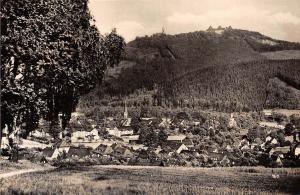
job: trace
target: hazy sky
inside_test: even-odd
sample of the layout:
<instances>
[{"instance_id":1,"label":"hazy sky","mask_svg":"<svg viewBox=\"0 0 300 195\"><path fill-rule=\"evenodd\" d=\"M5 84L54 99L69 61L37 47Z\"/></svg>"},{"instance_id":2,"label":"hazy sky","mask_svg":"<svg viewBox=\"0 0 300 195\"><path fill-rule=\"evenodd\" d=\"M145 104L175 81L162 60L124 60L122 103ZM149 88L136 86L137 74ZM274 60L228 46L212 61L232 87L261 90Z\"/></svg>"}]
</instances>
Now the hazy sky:
<instances>
[{"instance_id":1,"label":"hazy sky","mask_svg":"<svg viewBox=\"0 0 300 195\"><path fill-rule=\"evenodd\" d=\"M234 28L258 31L273 38L300 42L300 0L90 0L90 7L92 14L96 20L96 24L101 33L105 33L110 32L112 28L116 27L118 32L128 41L133 40L136 36L149 35L157 32L161 32L163 26L167 34L175 34L200 30L205 30L211 25L216 28L218 25L227 26L231 25Z\"/></svg>"}]
</instances>

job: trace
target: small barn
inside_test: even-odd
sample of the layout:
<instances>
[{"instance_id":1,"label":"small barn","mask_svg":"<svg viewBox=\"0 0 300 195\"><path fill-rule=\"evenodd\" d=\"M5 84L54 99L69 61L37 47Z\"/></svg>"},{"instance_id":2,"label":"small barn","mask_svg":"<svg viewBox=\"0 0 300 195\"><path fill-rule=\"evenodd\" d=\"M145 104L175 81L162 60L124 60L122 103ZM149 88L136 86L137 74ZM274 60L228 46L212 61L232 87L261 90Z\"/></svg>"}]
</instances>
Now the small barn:
<instances>
[{"instance_id":1,"label":"small barn","mask_svg":"<svg viewBox=\"0 0 300 195\"><path fill-rule=\"evenodd\" d=\"M112 154L113 152L113 148L110 146L105 145L101 144L96 148L95 147L94 152L98 154L107 155Z\"/></svg>"}]
</instances>

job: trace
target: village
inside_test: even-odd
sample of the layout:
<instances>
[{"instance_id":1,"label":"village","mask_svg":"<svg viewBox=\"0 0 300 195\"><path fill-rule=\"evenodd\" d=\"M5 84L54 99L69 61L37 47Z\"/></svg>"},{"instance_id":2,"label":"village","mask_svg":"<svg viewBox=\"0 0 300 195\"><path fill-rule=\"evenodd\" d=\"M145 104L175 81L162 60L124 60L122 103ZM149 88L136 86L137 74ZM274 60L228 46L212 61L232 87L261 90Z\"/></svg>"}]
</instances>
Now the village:
<instances>
[{"instance_id":1,"label":"village","mask_svg":"<svg viewBox=\"0 0 300 195\"><path fill-rule=\"evenodd\" d=\"M160 118L150 117L130 118L126 105L122 119L107 117L97 122L86 117L83 113L77 112L73 113L70 123L72 131L71 136L66 136L64 132L60 132L56 141L47 131L47 126L41 122L41 128L30 133L26 139L20 139L16 133L10 135L18 145L18 159L27 159L39 163L88 164L107 164L173 166L201 166L205 167L222 166L253 166L260 165L270 167L290 167L299 166L300 149L299 114L285 115L276 113L271 110L265 110L251 119L248 125L239 124L238 118L243 116L242 121L245 117L252 118L248 113L236 113L216 115L210 113L206 116L201 116L197 119L191 119L186 112L180 112L174 118L164 117ZM2 141L3 155L8 149L8 137L4 132L4 137Z\"/></svg>"}]
</instances>

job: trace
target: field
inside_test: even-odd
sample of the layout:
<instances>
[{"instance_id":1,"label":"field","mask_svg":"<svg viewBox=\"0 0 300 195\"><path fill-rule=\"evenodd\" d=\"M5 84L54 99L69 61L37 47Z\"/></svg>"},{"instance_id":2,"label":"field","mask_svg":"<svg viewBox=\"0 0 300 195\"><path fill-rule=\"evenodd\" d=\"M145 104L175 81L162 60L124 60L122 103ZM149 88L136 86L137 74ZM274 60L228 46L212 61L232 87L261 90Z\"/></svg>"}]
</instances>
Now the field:
<instances>
[{"instance_id":1,"label":"field","mask_svg":"<svg viewBox=\"0 0 300 195\"><path fill-rule=\"evenodd\" d=\"M141 167L119 166L95 166L91 167L84 167L69 169L59 169L42 172L31 173L7 178L0 179L0 194L258 194L286 194L291 193L296 194L300 193L300 188L299 184L300 178L300 169L288 169L290 168L275 169L256 167L211 168L158 167Z\"/></svg>"},{"instance_id":2,"label":"field","mask_svg":"<svg viewBox=\"0 0 300 195\"><path fill-rule=\"evenodd\" d=\"M4 159L0 158L0 175L6 173L10 173L16 171L32 169L39 169L46 168L50 167L50 165L36 164L29 162L31 161L25 160L21 160L17 163L15 163L11 162L6 159Z\"/></svg>"}]
</instances>

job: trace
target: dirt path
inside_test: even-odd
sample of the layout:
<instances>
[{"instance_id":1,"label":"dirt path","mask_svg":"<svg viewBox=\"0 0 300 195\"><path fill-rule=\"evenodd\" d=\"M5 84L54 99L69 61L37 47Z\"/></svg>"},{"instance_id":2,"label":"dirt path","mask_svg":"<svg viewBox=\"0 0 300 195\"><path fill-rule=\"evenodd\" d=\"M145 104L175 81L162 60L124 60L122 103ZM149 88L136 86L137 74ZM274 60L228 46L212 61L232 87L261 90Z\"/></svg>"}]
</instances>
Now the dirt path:
<instances>
[{"instance_id":1,"label":"dirt path","mask_svg":"<svg viewBox=\"0 0 300 195\"><path fill-rule=\"evenodd\" d=\"M28 169L24 169L13 171L12 172L4 173L0 174L0 179L3 178L11 177L14 176L28 173L37 172L41 172L53 169L52 167L44 167L44 168Z\"/></svg>"}]
</instances>

